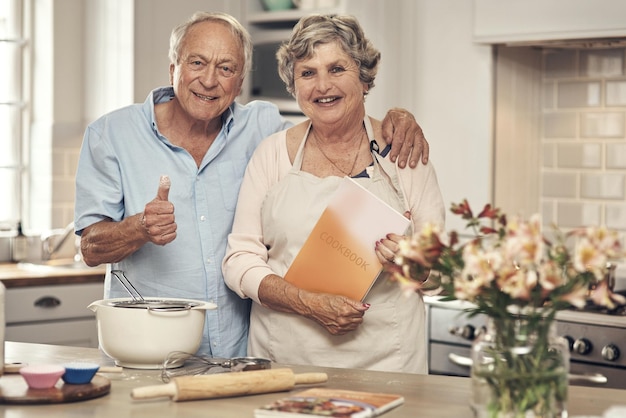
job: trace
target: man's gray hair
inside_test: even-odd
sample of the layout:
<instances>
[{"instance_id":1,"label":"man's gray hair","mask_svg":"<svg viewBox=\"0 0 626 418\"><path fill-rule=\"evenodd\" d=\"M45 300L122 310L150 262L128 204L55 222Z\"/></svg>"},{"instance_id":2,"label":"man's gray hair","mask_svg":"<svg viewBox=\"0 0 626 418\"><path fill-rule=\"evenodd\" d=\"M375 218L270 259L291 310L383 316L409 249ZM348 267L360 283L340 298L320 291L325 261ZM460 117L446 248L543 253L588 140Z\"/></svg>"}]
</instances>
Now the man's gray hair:
<instances>
[{"instance_id":1,"label":"man's gray hair","mask_svg":"<svg viewBox=\"0 0 626 418\"><path fill-rule=\"evenodd\" d=\"M253 49L252 42L249 32L242 26L240 22L229 14L217 12L196 12L185 22L179 25L173 29L170 38L169 59L171 64L178 64L180 57L180 50L182 41L188 32L190 28L196 24L207 21L214 22L222 22L229 26L232 32L240 42L244 53L244 64L241 76L242 80L249 72L252 64L252 53Z\"/></svg>"}]
</instances>

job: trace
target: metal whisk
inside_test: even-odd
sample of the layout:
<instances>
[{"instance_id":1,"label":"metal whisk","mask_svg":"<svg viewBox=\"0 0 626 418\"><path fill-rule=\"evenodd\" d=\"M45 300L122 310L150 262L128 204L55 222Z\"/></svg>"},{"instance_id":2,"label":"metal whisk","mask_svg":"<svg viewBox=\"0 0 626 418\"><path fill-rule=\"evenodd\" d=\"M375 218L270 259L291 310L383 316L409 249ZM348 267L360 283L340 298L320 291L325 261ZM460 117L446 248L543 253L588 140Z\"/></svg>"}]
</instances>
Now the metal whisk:
<instances>
[{"instance_id":1,"label":"metal whisk","mask_svg":"<svg viewBox=\"0 0 626 418\"><path fill-rule=\"evenodd\" d=\"M165 360L162 367L161 377L163 382L169 382L172 377L230 372L267 369L271 368L271 362L269 359L256 357L237 357L229 359L212 357L203 355L197 355L179 351L175 351L170 353Z\"/></svg>"}]
</instances>

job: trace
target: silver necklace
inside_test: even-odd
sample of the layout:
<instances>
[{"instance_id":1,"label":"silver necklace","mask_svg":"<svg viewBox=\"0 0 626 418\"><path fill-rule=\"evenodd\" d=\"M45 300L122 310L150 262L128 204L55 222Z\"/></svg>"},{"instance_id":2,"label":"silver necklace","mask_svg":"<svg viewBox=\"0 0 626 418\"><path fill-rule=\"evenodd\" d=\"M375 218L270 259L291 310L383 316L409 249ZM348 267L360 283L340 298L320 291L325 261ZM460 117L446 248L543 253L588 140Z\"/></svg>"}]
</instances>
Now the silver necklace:
<instances>
[{"instance_id":1,"label":"silver necklace","mask_svg":"<svg viewBox=\"0 0 626 418\"><path fill-rule=\"evenodd\" d=\"M322 154L334 167L345 175L352 177L360 151L361 146L363 138L363 134L361 134L359 141L359 146L356 151L352 166L349 172L347 172L336 164L324 151L320 145L319 140L317 136L313 130L312 132L315 142L315 144Z\"/></svg>"}]
</instances>

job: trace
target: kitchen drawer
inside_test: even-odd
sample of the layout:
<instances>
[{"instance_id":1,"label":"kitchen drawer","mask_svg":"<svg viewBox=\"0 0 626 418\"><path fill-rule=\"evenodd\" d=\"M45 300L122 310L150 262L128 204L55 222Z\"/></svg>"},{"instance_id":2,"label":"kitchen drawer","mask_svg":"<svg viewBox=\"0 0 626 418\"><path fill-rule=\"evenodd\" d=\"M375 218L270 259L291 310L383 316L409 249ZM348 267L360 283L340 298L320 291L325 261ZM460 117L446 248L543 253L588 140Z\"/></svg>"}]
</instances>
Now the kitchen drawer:
<instances>
[{"instance_id":1,"label":"kitchen drawer","mask_svg":"<svg viewBox=\"0 0 626 418\"><path fill-rule=\"evenodd\" d=\"M447 344L435 343L429 343L429 374L438 374L460 376L470 376L470 366L455 363L449 356L452 354L466 359L470 359L471 353L470 347L466 347Z\"/></svg>"},{"instance_id":2,"label":"kitchen drawer","mask_svg":"<svg viewBox=\"0 0 626 418\"><path fill-rule=\"evenodd\" d=\"M98 348L97 324L95 319L88 319L65 321L19 325L10 325L6 327L5 334L6 341L14 341L34 343L87 347Z\"/></svg>"},{"instance_id":3,"label":"kitchen drawer","mask_svg":"<svg viewBox=\"0 0 626 418\"><path fill-rule=\"evenodd\" d=\"M6 289L6 295L5 312L7 325L18 323L46 321L77 318L93 317L94 313L87 308L90 303L103 298L103 283L87 283L79 284L23 287Z\"/></svg>"}]
</instances>

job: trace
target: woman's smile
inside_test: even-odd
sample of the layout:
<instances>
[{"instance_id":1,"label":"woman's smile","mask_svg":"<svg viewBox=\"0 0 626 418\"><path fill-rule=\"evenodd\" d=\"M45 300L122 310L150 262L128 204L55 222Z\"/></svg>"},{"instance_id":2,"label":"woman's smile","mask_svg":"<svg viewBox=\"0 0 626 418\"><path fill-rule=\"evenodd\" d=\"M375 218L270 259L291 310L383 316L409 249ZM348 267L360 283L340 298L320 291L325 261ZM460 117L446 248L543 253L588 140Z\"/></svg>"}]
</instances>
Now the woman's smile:
<instances>
[{"instance_id":1,"label":"woman's smile","mask_svg":"<svg viewBox=\"0 0 626 418\"><path fill-rule=\"evenodd\" d=\"M321 98L314 100L318 103L323 104L326 104L333 103L341 98L335 96L333 97L327 97Z\"/></svg>"}]
</instances>

